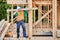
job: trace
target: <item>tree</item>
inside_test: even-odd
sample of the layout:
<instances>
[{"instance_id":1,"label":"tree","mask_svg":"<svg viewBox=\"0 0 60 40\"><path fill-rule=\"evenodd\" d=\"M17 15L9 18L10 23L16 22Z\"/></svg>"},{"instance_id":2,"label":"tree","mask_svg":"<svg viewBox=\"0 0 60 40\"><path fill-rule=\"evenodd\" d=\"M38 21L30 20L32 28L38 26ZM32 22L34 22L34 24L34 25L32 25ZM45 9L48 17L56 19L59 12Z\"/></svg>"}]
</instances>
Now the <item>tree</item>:
<instances>
[{"instance_id":1,"label":"tree","mask_svg":"<svg viewBox=\"0 0 60 40\"><path fill-rule=\"evenodd\" d=\"M7 9L12 7L8 5L7 4L6 0L0 0L0 21L2 19L6 19L7 15Z\"/></svg>"}]
</instances>

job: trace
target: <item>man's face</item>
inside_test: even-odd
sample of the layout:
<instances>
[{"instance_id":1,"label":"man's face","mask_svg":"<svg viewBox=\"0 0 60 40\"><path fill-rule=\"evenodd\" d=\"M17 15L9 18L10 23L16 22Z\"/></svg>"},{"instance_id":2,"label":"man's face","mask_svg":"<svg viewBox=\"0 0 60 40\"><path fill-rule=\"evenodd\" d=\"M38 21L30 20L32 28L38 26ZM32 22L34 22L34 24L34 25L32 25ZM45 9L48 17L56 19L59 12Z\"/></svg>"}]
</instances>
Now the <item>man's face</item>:
<instances>
[{"instance_id":1,"label":"man's face","mask_svg":"<svg viewBox=\"0 0 60 40\"><path fill-rule=\"evenodd\" d=\"M19 12L20 12L19 8L18 11Z\"/></svg>"}]
</instances>

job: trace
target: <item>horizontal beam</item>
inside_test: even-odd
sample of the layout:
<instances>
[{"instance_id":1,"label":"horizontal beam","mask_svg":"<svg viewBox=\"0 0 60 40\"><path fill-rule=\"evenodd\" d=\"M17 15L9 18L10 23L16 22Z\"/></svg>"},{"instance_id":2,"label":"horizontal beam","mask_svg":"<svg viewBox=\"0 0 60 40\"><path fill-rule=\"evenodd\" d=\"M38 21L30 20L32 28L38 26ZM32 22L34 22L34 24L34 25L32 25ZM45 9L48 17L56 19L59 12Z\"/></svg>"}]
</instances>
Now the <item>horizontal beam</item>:
<instances>
[{"instance_id":1,"label":"horizontal beam","mask_svg":"<svg viewBox=\"0 0 60 40\"><path fill-rule=\"evenodd\" d=\"M39 8L22 8L19 10L37 10ZM7 12L10 11L17 11L17 9L8 9Z\"/></svg>"},{"instance_id":2,"label":"horizontal beam","mask_svg":"<svg viewBox=\"0 0 60 40\"><path fill-rule=\"evenodd\" d=\"M4 40L28 40L28 38L21 37L17 38L9 37L5 37Z\"/></svg>"},{"instance_id":3,"label":"horizontal beam","mask_svg":"<svg viewBox=\"0 0 60 40\"><path fill-rule=\"evenodd\" d=\"M49 37L44 36L46 37L41 36L39 37L32 37L32 40L40 40L38 39L43 40L53 40L53 37L51 37L47 36ZM21 40L19 39L24 40L28 40L28 38L15 38L9 37L5 37L4 40ZM60 40L60 39L59 38L59 40Z\"/></svg>"},{"instance_id":4,"label":"horizontal beam","mask_svg":"<svg viewBox=\"0 0 60 40\"><path fill-rule=\"evenodd\" d=\"M37 25L40 21L48 15L52 10L53 9L49 9L51 10L46 13L45 14L45 15L40 18L33 26Z\"/></svg>"},{"instance_id":5,"label":"horizontal beam","mask_svg":"<svg viewBox=\"0 0 60 40\"><path fill-rule=\"evenodd\" d=\"M37 1L39 2L34 2L39 5L39 4L48 5L53 3L49 1L43 1L41 2Z\"/></svg>"},{"instance_id":6,"label":"horizontal beam","mask_svg":"<svg viewBox=\"0 0 60 40\"><path fill-rule=\"evenodd\" d=\"M14 6L19 5L28 5L28 3L16 3L18 4L14 3L6 3L9 4L13 4Z\"/></svg>"},{"instance_id":7,"label":"horizontal beam","mask_svg":"<svg viewBox=\"0 0 60 40\"><path fill-rule=\"evenodd\" d=\"M7 4L28 4L26 0L6 0L7 2Z\"/></svg>"}]
</instances>

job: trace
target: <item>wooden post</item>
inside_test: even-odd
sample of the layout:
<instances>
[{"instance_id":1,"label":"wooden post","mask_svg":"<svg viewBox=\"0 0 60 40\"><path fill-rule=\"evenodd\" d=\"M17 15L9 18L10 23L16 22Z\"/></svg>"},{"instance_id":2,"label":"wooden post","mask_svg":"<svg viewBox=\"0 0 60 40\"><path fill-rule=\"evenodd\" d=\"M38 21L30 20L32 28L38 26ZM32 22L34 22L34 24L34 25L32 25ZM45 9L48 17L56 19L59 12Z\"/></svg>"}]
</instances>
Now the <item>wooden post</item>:
<instances>
[{"instance_id":1,"label":"wooden post","mask_svg":"<svg viewBox=\"0 0 60 40\"><path fill-rule=\"evenodd\" d=\"M29 40L31 40L32 36L32 21L33 23L32 16L32 10L30 10L29 13L28 18L29 16ZM32 0L29 0L28 3L28 7L31 8L32 8Z\"/></svg>"},{"instance_id":2,"label":"wooden post","mask_svg":"<svg viewBox=\"0 0 60 40\"><path fill-rule=\"evenodd\" d=\"M53 11L52 15L53 23L53 40L56 40L56 36L57 24L57 0L53 0Z\"/></svg>"},{"instance_id":3,"label":"wooden post","mask_svg":"<svg viewBox=\"0 0 60 40\"><path fill-rule=\"evenodd\" d=\"M47 28L49 28L49 14L48 17L48 23ZM48 6L48 12L49 10L49 4ZM48 1L49 3L49 0Z\"/></svg>"},{"instance_id":4,"label":"wooden post","mask_svg":"<svg viewBox=\"0 0 60 40\"><path fill-rule=\"evenodd\" d=\"M13 23L13 5L12 3L12 7L11 16L11 23Z\"/></svg>"},{"instance_id":5,"label":"wooden post","mask_svg":"<svg viewBox=\"0 0 60 40\"><path fill-rule=\"evenodd\" d=\"M40 9L40 5L38 5L38 19L40 19L40 15L41 11Z\"/></svg>"},{"instance_id":6,"label":"wooden post","mask_svg":"<svg viewBox=\"0 0 60 40\"><path fill-rule=\"evenodd\" d=\"M50 20L49 25L52 29L51 25L52 27L52 11L49 16L50 17L49 22ZM52 5L51 4L49 9L51 9Z\"/></svg>"},{"instance_id":7,"label":"wooden post","mask_svg":"<svg viewBox=\"0 0 60 40\"><path fill-rule=\"evenodd\" d=\"M35 9L34 11L34 24L35 22ZM35 0L34 1L34 8L35 6Z\"/></svg>"},{"instance_id":8,"label":"wooden post","mask_svg":"<svg viewBox=\"0 0 60 40\"><path fill-rule=\"evenodd\" d=\"M9 13L7 9L7 20L9 23Z\"/></svg>"},{"instance_id":9,"label":"wooden post","mask_svg":"<svg viewBox=\"0 0 60 40\"><path fill-rule=\"evenodd\" d=\"M35 9L34 11L34 24L35 22Z\"/></svg>"},{"instance_id":10,"label":"wooden post","mask_svg":"<svg viewBox=\"0 0 60 40\"><path fill-rule=\"evenodd\" d=\"M38 21L42 16L42 5L38 5ZM42 31L42 20L39 24L39 25L41 28Z\"/></svg>"}]
</instances>

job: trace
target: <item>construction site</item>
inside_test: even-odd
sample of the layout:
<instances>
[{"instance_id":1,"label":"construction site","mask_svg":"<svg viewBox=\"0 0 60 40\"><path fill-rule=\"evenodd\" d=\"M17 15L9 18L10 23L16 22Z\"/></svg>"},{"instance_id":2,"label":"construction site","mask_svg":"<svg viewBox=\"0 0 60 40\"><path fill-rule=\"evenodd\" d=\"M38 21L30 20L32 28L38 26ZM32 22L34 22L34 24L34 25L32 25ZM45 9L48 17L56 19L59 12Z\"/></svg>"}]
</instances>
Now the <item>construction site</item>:
<instances>
[{"instance_id":1,"label":"construction site","mask_svg":"<svg viewBox=\"0 0 60 40\"><path fill-rule=\"evenodd\" d=\"M11 9L7 9L7 12L8 14L7 14L7 21L5 21L5 19L3 19L0 21L0 40L60 40L60 14L59 13L60 13L60 0L6 0L7 1L7 4L11 4L12 5L12 8ZM14 6L23 6L23 8L21 8L20 10L26 10L29 13L27 14L27 20L28 22L25 23L25 26L26 26L26 33L27 33L28 38L25 38L23 37L23 31L22 31L22 28L20 28L20 37L18 39L16 34L18 34L16 33L16 23L15 20L17 20L14 18L13 14L17 10L14 8ZM24 7L26 7L24 8ZM37 16L37 17L36 17Z\"/></svg>"}]
</instances>

